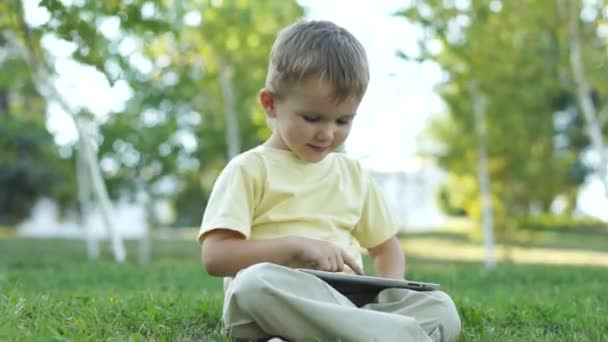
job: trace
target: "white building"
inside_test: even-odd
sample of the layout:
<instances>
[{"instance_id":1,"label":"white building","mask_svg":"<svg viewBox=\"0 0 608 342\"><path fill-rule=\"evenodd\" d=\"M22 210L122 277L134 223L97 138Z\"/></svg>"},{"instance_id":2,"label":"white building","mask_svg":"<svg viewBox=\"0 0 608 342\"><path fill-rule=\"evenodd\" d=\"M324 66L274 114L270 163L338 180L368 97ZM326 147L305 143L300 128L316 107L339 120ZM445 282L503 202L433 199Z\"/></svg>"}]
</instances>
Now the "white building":
<instances>
[{"instance_id":1,"label":"white building","mask_svg":"<svg viewBox=\"0 0 608 342\"><path fill-rule=\"evenodd\" d=\"M17 234L22 236L43 237L57 237L83 239L86 238L89 230L92 235L98 238L107 238L107 231L104 226L103 220L99 211L94 211L86 217L85 222L81 223L75 215L69 215L61 220L58 216L58 211L54 202L48 199L43 199L38 202L33 209L30 218L25 221L17 227ZM143 207L134 204L120 203L114 206L114 220L117 229L124 238L129 239L138 239L146 232L147 222L145 219L145 211Z\"/></svg>"},{"instance_id":2,"label":"white building","mask_svg":"<svg viewBox=\"0 0 608 342\"><path fill-rule=\"evenodd\" d=\"M447 218L441 211L437 202L437 195L439 188L445 177L445 173L431 164L420 164L406 170L398 171L374 171L372 174L378 183L390 204L398 211L405 224L402 230L409 231L431 230L445 227L447 223Z\"/></svg>"}]
</instances>

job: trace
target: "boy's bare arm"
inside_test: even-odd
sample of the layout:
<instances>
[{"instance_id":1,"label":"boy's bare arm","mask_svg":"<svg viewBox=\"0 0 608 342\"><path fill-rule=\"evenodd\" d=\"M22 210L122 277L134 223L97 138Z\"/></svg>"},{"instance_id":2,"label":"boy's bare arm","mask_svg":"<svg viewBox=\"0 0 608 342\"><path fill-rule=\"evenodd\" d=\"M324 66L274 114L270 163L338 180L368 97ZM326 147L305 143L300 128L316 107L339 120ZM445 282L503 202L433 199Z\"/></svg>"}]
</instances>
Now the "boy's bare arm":
<instances>
[{"instance_id":1,"label":"boy's bare arm","mask_svg":"<svg viewBox=\"0 0 608 342\"><path fill-rule=\"evenodd\" d=\"M291 263L294 258L293 251L290 245L289 239L285 238L252 241L246 239L240 234L234 231L223 229L220 229L209 232L202 245L202 260L208 273L215 276L233 276L240 270L257 263L262 262L270 262L282 265L287 265Z\"/></svg>"},{"instance_id":2,"label":"boy's bare arm","mask_svg":"<svg viewBox=\"0 0 608 342\"><path fill-rule=\"evenodd\" d=\"M405 272L405 257L398 239L396 237L392 237L379 245L375 247L368 249L368 251L373 260L377 275L381 277L390 278L403 279Z\"/></svg>"},{"instance_id":3,"label":"boy's bare arm","mask_svg":"<svg viewBox=\"0 0 608 342\"><path fill-rule=\"evenodd\" d=\"M341 249L328 242L292 236L265 240L247 240L239 233L226 229L216 229L207 234L202 247L202 260L208 273L215 276L233 276L241 270L252 265L262 262L269 262L286 266L310 267L327 271L341 271L346 264L357 273L363 274L357 264Z\"/></svg>"}]
</instances>

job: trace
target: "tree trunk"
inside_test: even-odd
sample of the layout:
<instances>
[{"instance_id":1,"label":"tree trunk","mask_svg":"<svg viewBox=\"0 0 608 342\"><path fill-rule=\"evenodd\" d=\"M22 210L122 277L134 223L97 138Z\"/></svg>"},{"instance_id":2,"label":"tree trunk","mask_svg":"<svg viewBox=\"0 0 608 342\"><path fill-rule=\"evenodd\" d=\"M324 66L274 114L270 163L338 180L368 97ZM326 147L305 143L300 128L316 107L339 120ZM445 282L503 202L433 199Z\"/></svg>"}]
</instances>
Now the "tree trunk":
<instances>
[{"instance_id":1,"label":"tree trunk","mask_svg":"<svg viewBox=\"0 0 608 342\"><path fill-rule=\"evenodd\" d=\"M90 183L90 178L88 175L87 167L83 151L84 149L82 142L80 140L76 161L78 193L80 208L80 224L83 229L84 227L87 245L87 254L89 259L93 260L98 258L100 254L99 240L95 235L92 229L92 227L87 225L87 218L92 212L91 194Z\"/></svg>"},{"instance_id":2,"label":"tree trunk","mask_svg":"<svg viewBox=\"0 0 608 342\"><path fill-rule=\"evenodd\" d=\"M9 103L8 92L6 91L0 91L0 117L8 117L9 115Z\"/></svg>"},{"instance_id":3,"label":"tree trunk","mask_svg":"<svg viewBox=\"0 0 608 342\"><path fill-rule=\"evenodd\" d=\"M116 261L120 263L126 261L126 251L123 240L116 227L113 215L114 211L94 152L89 140L90 136L86 126L82 119L76 117L70 112L72 118L76 125L83 148L84 158L91 181L93 192L99 206L105 226L110 236L113 254Z\"/></svg>"},{"instance_id":4,"label":"tree trunk","mask_svg":"<svg viewBox=\"0 0 608 342\"><path fill-rule=\"evenodd\" d=\"M138 260L140 264L149 264L151 261L152 247L150 233L148 225L144 221L144 231L139 241Z\"/></svg>"},{"instance_id":5,"label":"tree trunk","mask_svg":"<svg viewBox=\"0 0 608 342\"><path fill-rule=\"evenodd\" d=\"M587 133L591 141L593 148L599 156L599 162L595 169L603 184L606 198L608 198L608 158L603 139L602 132L596 109L591 96L591 89L585 75L583 58L582 57L580 37L578 25L579 22L580 12L577 1L572 1L560 0L559 2L562 13L567 19L570 44L570 52L569 57L575 83L577 100L586 122L587 126Z\"/></svg>"},{"instance_id":6,"label":"tree trunk","mask_svg":"<svg viewBox=\"0 0 608 342\"><path fill-rule=\"evenodd\" d=\"M240 149L239 126L237 114L235 108L235 100L234 89L232 83L232 72L230 66L226 64L224 60L220 58L219 63L220 68L219 79L223 96L226 131L225 130L226 141L228 148L228 158L231 159L240 153Z\"/></svg>"},{"instance_id":7,"label":"tree trunk","mask_svg":"<svg viewBox=\"0 0 608 342\"><path fill-rule=\"evenodd\" d=\"M486 268L493 268L496 266L493 213L491 198L490 179L487 164L487 144L485 118L485 104L481 96L477 83L473 80L470 84L470 91L475 118L477 139L478 165L478 177L480 190L481 206L481 220L485 254L485 264Z\"/></svg>"},{"instance_id":8,"label":"tree trunk","mask_svg":"<svg viewBox=\"0 0 608 342\"><path fill-rule=\"evenodd\" d=\"M153 202L149 195L145 192L144 187L144 182L140 177L137 180L138 195L143 195L143 201L137 201L137 203L143 202L145 217L144 222L142 222L144 230L140 238L139 243L138 256L138 260L140 264L149 264L151 260L152 256L152 246L150 234L151 226L150 228L149 222L153 221L154 213Z\"/></svg>"}]
</instances>

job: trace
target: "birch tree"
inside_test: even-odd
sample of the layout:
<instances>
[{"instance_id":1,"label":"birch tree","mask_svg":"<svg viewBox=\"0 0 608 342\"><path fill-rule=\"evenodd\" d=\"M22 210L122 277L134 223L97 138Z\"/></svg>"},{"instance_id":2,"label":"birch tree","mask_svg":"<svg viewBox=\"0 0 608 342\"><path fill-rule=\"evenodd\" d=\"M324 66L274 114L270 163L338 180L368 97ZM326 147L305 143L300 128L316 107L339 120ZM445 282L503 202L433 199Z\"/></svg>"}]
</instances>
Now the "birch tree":
<instances>
[{"instance_id":1,"label":"birch tree","mask_svg":"<svg viewBox=\"0 0 608 342\"><path fill-rule=\"evenodd\" d=\"M475 116L475 128L477 139L477 155L478 161L477 165L479 186L481 203L481 218L482 234L484 243L485 257L484 259L486 268L494 268L496 264L494 233L494 215L492 207L492 197L488 167L487 146L486 119L486 112L484 100L480 92L478 84L474 80L469 83L472 106Z\"/></svg>"},{"instance_id":2,"label":"birch tree","mask_svg":"<svg viewBox=\"0 0 608 342\"><path fill-rule=\"evenodd\" d=\"M43 55L34 47L38 46L31 37L30 30L25 21L24 10L21 0L13 10L16 16L16 24L19 31L10 32L5 32L6 39L13 48L21 53L23 59L29 67L34 84L37 89L48 101L57 103L71 118L78 132L80 145L79 156L81 167L79 179L85 187L81 199L85 197L90 187L99 207L109 237L110 237L114 259L118 262L124 262L126 258L126 250L120 233L117 229L114 220L113 206L109 198L105 183L101 174L95 153L92 146L91 137L82 120L77 116L77 109L71 107L56 88L53 83L51 73L47 68L48 62L43 59ZM95 258L98 248L93 246L95 242L91 240L91 234L88 234L89 256ZM21 39L16 35L19 32Z\"/></svg>"},{"instance_id":3,"label":"birch tree","mask_svg":"<svg viewBox=\"0 0 608 342\"><path fill-rule=\"evenodd\" d=\"M524 228L539 215L552 215L552 205L558 197L567 201L565 214L571 214L576 206L578 188L584 183L589 171L584 155L589 145L577 115L563 115L572 104L577 92L569 80L571 66L564 48L570 44L563 18L559 14L557 3L526 0L516 2L475 0L468 2L415 0L399 14L421 28L422 36L419 41L419 52L400 55L410 61L433 61L444 70L444 78L437 88L448 109L433 119L426 134L442 146L435 151L421 151L430 154L450 173L440 198L452 212L463 212L483 225L484 203L478 166L478 139L475 131L480 111L475 109L470 90L471 80L476 82L485 101L485 115L487 166L492 203L496 239L505 241L514 229ZM582 58L593 71L587 71L595 102L606 104L606 87L605 51L597 47L599 29L606 17L599 0L594 12L588 9L586 13L601 13L585 22L584 38L581 42ZM600 130L607 129L599 122Z\"/></svg>"},{"instance_id":4,"label":"birch tree","mask_svg":"<svg viewBox=\"0 0 608 342\"><path fill-rule=\"evenodd\" d=\"M608 200L608 152L605 147L601 124L598 115L595 105L591 96L591 88L585 74L585 64L582 55L581 39L579 31L580 11L580 5L579 1L574 1L558 0L562 14L566 19L568 27L569 49L569 59L575 86L576 96L579 107L584 116L587 128L587 133L591 141L593 148L599 159L595 166L598 175L604 187L604 193Z\"/></svg>"},{"instance_id":5,"label":"birch tree","mask_svg":"<svg viewBox=\"0 0 608 342\"><path fill-rule=\"evenodd\" d=\"M30 42L39 48L24 47L33 52L33 60L47 75L50 86L57 75L52 65L52 52L41 46L41 40L49 37L70 46L66 59L96 69L111 86L119 85L131 92L122 108L110 110L103 118L86 123L98 139L89 144L97 159L109 198L136 201L143 192L149 225L193 226L198 224L215 176L230 157L263 141L269 134L262 111L257 104L257 92L263 85L270 47L280 29L303 15L303 10L296 1L207 0L187 1L63 1L45 0L37 3L38 10L46 13L47 18L36 24L21 27L12 23L20 1L0 2L0 29L17 36L20 43L28 42L22 39L23 27L31 33ZM72 202L79 198L99 199L106 196L94 195L93 181L87 155L81 154L78 162L74 161L82 191L74 191ZM159 203L168 204L175 214L160 223L156 208ZM78 153L88 148L82 142L54 148ZM0 87L0 111L7 98ZM144 254L149 243L142 239L140 251ZM41 107L55 99L46 95ZM78 117L82 108L71 108ZM25 71L16 70L29 80Z\"/></svg>"},{"instance_id":6,"label":"birch tree","mask_svg":"<svg viewBox=\"0 0 608 342\"><path fill-rule=\"evenodd\" d=\"M24 45L20 43L17 39L13 39L12 42L15 48L20 50L31 69L35 84L39 92L49 100L58 103L65 112L69 114L78 132L81 145L80 153L79 157L82 161L84 168L83 182L90 182L91 188L99 206L105 226L112 242L112 249L114 258L118 262L124 262L126 259L126 250L121 236L117 229L113 219L113 208L107 192L91 142L91 138L82 121L77 117L76 110L72 108L67 103L51 82L49 72L45 70L42 63L35 60L33 56L33 52ZM26 28L24 30L25 39L29 39ZM95 257L94 253L89 256ZM94 243L89 240L89 244ZM94 251L93 247L90 251Z\"/></svg>"}]
</instances>

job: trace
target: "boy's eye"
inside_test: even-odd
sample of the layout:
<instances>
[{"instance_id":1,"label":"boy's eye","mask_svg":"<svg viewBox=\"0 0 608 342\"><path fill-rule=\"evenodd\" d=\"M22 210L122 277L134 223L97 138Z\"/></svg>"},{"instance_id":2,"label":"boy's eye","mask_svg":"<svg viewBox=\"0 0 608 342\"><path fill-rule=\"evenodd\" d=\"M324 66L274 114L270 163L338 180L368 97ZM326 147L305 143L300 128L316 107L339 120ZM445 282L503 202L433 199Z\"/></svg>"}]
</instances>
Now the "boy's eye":
<instances>
[{"instance_id":1,"label":"boy's eye","mask_svg":"<svg viewBox=\"0 0 608 342\"><path fill-rule=\"evenodd\" d=\"M351 120L349 119L338 119L337 121L338 125L346 125L350 124Z\"/></svg>"},{"instance_id":2,"label":"boy's eye","mask_svg":"<svg viewBox=\"0 0 608 342\"><path fill-rule=\"evenodd\" d=\"M318 122L320 121L320 117L316 116L303 115L304 120L308 122Z\"/></svg>"}]
</instances>

